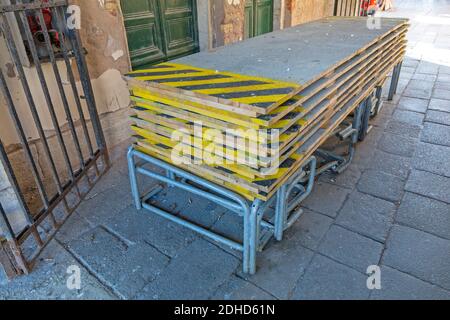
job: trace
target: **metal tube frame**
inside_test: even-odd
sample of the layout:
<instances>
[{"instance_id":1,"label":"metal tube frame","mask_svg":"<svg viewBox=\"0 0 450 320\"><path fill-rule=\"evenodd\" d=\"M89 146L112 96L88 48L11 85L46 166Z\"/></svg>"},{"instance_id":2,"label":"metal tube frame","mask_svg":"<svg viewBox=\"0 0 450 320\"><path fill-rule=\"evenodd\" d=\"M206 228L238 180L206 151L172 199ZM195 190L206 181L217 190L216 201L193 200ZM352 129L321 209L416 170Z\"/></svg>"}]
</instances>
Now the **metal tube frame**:
<instances>
[{"instance_id":1,"label":"metal tube frame","mask_svg":"<svg viewBox=\"0 0 450 320\"><path fill-rule=\"evenodd\" d=\"M347 156L343 156L337 155L332 152L320 149L316 150L315 155L320 158L326 161L325 165L322 166L316 170L316 175L319 175L329 170L335 173L340 174L346 170L352 161L354 157L356 146L359 140L360 132L362 125L362 117L364 113L366 108L369 106L367 98L355 109L352 124L352 129L350 137L348 144L348 149Z\"/></svg>"},{"instance_id":2,"label":"metal tube frame","mask_svg":"<svg viewBox=\"0 0 450 320\"><path fill-rule=\"evenodd\" d=\"M304 201L311 193L314 186L316 175L317 159L313 156L305 163L301 170L300 170L284 185L277 191L277 198L275 232L274 236L277 241L282 241L284 232L294 224L303 214L303 210L299 207L302 201ZM298 194L291 199L289 198L293 195L294 191L298 191ZM304 186L306 176L307 182L306 186ZM309 167L309 171L305 171L307 167Z\"/></svg>"},{"instance_id":3,"label":"metal tube frame","mask_svg":"<svg viewBox=\"0 0 450 320\"><path fill-rule=\"evenodd\" d=\"M279 194L265 202L259 199L251 202L236 193L151 156L136 150L135 146L130 146L127 156L131 189L135 206L139 210L144 209L210 238L231 248L242 252L243 258L243 272L249 274L256 274L256 252L261 251L276 230L283 228L283 231L295 222L300 215L295 213L290 218L285 210L293 206L295 201L296 207L312 190L314 181L315 157L305 164L311 166L311 177L307 189L294 199L287 203L287 197L296 188L304 188L299 186L299 181L307 175L301 169L282 189L288 191L282 199ZM200 196L216 203L243 217L244 222L243 235L243 243L239 243L216 233L204 227L176 216L149 203L148 200L163 190L162 186L158 185L148 193L142 195L137 182L138 174L165 183L169 187L175 187ZM270 205L276 200L275 223L264 220L264 216ZM159 174L146 168L144 164L150 164L164 170L166 174ZM261 233L264 228L265 234Z\"/></svg>"},{"instance_id":4,"label":"metal tube frame","mask_svg":"<svg viewBox=\"0 0 450 320\"><path fill-rule=\"evenodd\" d=\"M401 72L403 61L400 62L400 63L395 66L393 71L391 83L389 91L388 100L388 101L392 101L394 97L397 92L399 80Z\"/></svg>"}]
</instances>

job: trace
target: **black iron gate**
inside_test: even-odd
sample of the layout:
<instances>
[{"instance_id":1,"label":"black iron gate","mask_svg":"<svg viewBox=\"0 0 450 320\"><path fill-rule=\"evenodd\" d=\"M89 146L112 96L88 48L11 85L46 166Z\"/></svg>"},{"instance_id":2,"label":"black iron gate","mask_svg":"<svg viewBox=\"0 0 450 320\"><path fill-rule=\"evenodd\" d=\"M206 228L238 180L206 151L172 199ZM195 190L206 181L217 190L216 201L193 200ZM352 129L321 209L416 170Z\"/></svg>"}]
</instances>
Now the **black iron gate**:
<instances>
[{"instance_id":1,"label":"black iron gate","mask_svg":"<svg viewBox=\"0 0 450 320\"><path fill-rule=\"evenodd\" d=\"M8 276L30 272L38 256L66 220L74 211L95 183L109 169L109 159L86 62L78 30L67 24L68 18L74 19L67 12L68 0L22 1L10 1L8 5L0 1L0 39L6 43L11 62L8 70L2 62L0 69L0 117L11 123L18 141L17 148L12 151L0 140L0 170L6 172L10 192L14 195L15 206L9 199L0 204L0 261ZM38 80L38 91L35 83L30 84L30 76ZM35 137L30 138L29 132L35 132ZM42 150L38 155L36 149Z\"/></svg>"}]
</instances>

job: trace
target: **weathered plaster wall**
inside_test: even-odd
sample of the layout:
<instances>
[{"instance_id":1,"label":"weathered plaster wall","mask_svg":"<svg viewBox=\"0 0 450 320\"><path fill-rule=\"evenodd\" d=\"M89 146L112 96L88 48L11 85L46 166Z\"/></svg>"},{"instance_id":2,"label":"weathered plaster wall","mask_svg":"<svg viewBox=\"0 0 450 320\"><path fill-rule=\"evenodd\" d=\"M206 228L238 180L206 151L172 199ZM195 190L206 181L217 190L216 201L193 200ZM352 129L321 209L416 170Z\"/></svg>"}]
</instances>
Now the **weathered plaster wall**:
<instances>
[{"instance_id":1,"label":"weathered plaster wall","mask_svg":"<svg viewBox=\"0 0 450 320\"><path fill-rule=\"evenodd\" d=\"M334 6L334 0L285 0L285 6L286 10L284 24L285 22L285 27L292 26L312 21L328 16L332 15Z\"/></svg>"},{"instance_id":2,"label":"weathered plaster wall","mask_svg":"<svg viewBox=\"0 0 450 320\"><path fill-rule=\"evenodd\" d=\"M211 0L211 12L213 36L213 47L218 47L240 41L242 41L244 37L244 27L245 19L244 21L245 0Z\"/></svg>"}]
</instances>

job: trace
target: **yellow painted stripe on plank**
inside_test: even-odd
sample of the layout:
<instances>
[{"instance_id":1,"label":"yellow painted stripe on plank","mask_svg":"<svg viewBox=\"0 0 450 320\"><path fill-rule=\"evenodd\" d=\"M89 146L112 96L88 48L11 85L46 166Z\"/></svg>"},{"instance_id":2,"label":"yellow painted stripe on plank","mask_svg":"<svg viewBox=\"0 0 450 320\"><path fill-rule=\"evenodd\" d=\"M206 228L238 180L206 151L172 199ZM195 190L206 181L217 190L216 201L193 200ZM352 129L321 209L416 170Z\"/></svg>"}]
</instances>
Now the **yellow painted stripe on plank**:
<instances>
[{"instance_id":1,"label":"yellow painted stripe on plank","mask_svg":"<svg viewBox=\"0 0 450 320\"><path fill-rule=\"evenodd\" d=\"M234 154L232 159L223 158L218 155L214 155L215 163L227 169L236 173L241 178L245 178L246 181L251 182L255 179L257 175L261 175L259 171L250 167L243 165L228 163L230 161L234 161L238 155ZM140 128L135 127L131 129L150 142L157 144L161 144L172 149L177 146L181 142L170 142L165 136L161 139L159 135L151 134ZM205 149L195 147L191 145L186 145L186 147L190 148L190 153L195 156L196 153L200 153L204 155ZM228 154L224 153L224 157Z\"/></svg>"},{"instance_id":2,"label":"yellow painted stripe on plank","mask_svg":"<svg viewBox=\"0 0 450 320\"><path fill-rule=\"evenodd\" d=\"M223 125L220 125L214 122L203 119L202 117L207 117L199 114L200 118L197 119L193 116L188 115L179 113L175 111L170 111L167 109L172 107L164 106L164 110L155 104L151 104L145 103L145 104L134 101L132 97L132 101L136 104L135 105L146 110L136 110L136 112L154 112L167 114L180 119L187 122L196 121L202 122L202 124L212 128L227 130L228 128Z\"/></svg>"},{"instance_id":3,"label":"yellow painted stripe on plank","mask_svg":"<svg viewBox=\"0 0 450 320\"><path fill-rule=\"evenodd\" d=\"M208 71L213 72L217 74L225 75L240 79L250 80L263 81L261 82L275 83L282 84L288 87L301 88L301 87L302 86L297 83L288 82L275 80L273 79L266 78L254 76L245 75L229 72L228 71L214 70L200 68L188 65L174 63L170 63L170 65L178 68L181 69L189 68L193 70L202 71Z\"/></svg>"},{"instance_id":4,"label":"yellow painted stripe on plank","mask_svg":"<svg viewBox=\"0 0 450 320\"><path fill-rule=\"evenodd\" d=\"M165 104L178 108L209 116L216 119L221 120L227 121L241 126L249 128L258 129L259 127L256 123L251 122L250 118L242 115L230 116L230 112L214 109L216 108L209 107L193 102L189 101L185 101L185 103L181 103L177 101L172 100L161 97L156 93L151 94L147 91L134 88L132 88L133 94L139 97ZM249 119L246 122L245 119Z\"/></svg>"},{"instance_id":5,"label":"yellow painted stripe on plank","mask_svg":"<svg viewBox=\"0 0 450 320\"><path fill-rule=\"evenodd\" d=\"M252 104L259 103L272 102L274 103L281 100L287 96L285 95L269 95L265 96L258 96L239 98L232 98L228 100L230 100L246 104Z\"/></svg>"},{"instance_id":6,"label":"yellow painted stripe on plank","mask_svg":"<svg viewBox=\"0 0 450 320\"><path fill-rule=\"evenodd\" d=\"M186 129L192 136L194 133L194 126L186 123L190 122L188 121L174 117L169 120L163 117L158 116L157 113L149 110L141 111L143 110L136 110L138 113L138 118L142 121L148 122L157 125L162 125L171 129L172 130L178 130L182 128ZM256 139L253 139L253 135L240 136L235 136L247 141L249 140L254 142L263 143L261 144L267 143L267 139L259 134ZM280 135L279 140L281 144L290 139L294 133L290 132L288 133L284 133ZM207 126L203 128L203 133L210 129L219 130L213 127ZM221 131L222 137L225 142L226 136L226 129ZM142 112L150 114L147 118ZM239 130L234 130L234 133L240 133ZM191 121L195 121L193 118ZM299 121L298 123L305 121Z\"/></svg>"},{"instance_id":7,"label":"yellow painted stripe on plank","mask_svg":"<svg viewBox=\"0 0 450 320\"><path fill-rule=\"evenodd\" d=\"M146 69L135 70L137 71L128 72L126 75L137 75L141 74L150 73L167 72L176 71L178 70L172 67L167 67L165 68Z\"/></svg>"},{"instance_id":8,"label":"yellow painted stripe on plank","mask_svg":"<svg viewBox=\"0 0 450 320\"><path fill-rule=\"evenodd\" d=\"M165 82L161 82L161 84L168 85L168 86L180 88L181 87L197 85L218 84L238 82L242 82L243 81L238 79L232 78L219 78L221 79L200 80L194 80L175 82L169 82L171 81Z\"/></svg>"},{"instance_id":9,"label":"yellow painted stripe on plank","mask_svg":"<svg viewBox=\"0 0 450 320\"><path fill-rule=\"evenodd\" d=\"M168 157L172 157L172 153L173 149L165 149L161 148L156 145L155 144L162 143L158 141L149 136L145 136L138 132L138 134L145 138L147 142L154 145L154 147L159 149L161 152L166 153ZM238 173L228 173L228 174L233 176L235 179L239 179L243 182L251 183L253 182L255 178L254 176L250 178L245 176ZM216 164L209 167L216 169L214 170L221 170L214 167L220 166L225 168L225 166L221 164ZM195 156L195 150L191 150L191 155ZM210 166L209 165L205 163L202 165L208 166ZM224 172L220 174L227 174ZM191 159L187 158L185 158L189 160ZM172 160L170 160L171 162L172 164ZM186 157L186 155L183 156Z\"/></svg>"},{"instance_id":10,"label":"yellow painted stripe on plank","mask_svg":"<svg viewBox=\"0 0 450 320\"><path fill-rule=\"evenodd\" d=\"M232 93L241 92L266 90L275 89L285 88L287 87L282 84L274 83L276 84L265 84L257 85L239 86L223 88L214 88L208 89L192 90L192 91L203 94L211 95L218 94Z\"/></svg>"},{"instance_id":11,"label":"yellow painted stripe on plank","mask_svg":"<svg viewBox=\"0 0 450 320\"><path fill-rule=\"evenodd\" d=\"M136 77L136 79L144 81L150 81L158 79L159 80L171 79L175 79L187 77L198 77L216 75L211 73L203 72L204 73L200 72L191 73L193 72L187 73L180 73L167 75L163 75L147 76Z\"/></svg>"},{"instance_id":12,"label":"yellow painted stripe on plank","mask_svg":"<svg viewBox=\"0 0 450 320\"><path fill-rule=\"evenodd\" d=\"M177 167L181 168L198 176L212 182L222 186L237 193L241 195L250 201L254 201L256 197L260 198L262 200L266 200L265 198L261 198L261 196L257 195L242 187L238 185L233 184L223 181L221 181L217 178L211 175L205 174L206 173L201 174L193 168L187 166L171 164ZM154 157L166 162L170 163L167 158L141 146L135 146L136 150Z\"/></svg>"}]
</instances>

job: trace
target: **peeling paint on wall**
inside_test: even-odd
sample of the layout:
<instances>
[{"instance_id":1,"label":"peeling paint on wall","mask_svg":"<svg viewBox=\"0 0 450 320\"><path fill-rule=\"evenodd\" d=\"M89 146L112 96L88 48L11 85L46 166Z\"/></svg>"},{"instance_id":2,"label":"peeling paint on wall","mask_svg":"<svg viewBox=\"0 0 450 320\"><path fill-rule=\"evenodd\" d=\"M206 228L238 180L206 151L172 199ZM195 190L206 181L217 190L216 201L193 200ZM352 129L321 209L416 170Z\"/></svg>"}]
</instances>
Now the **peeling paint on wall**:
<instances>
[{"instance_id":1,"label":"peeling paint on wall","mask_svg":"<svg viewBox=\"0 0 450 320\"><path fill-rule=\"evenodd\" d=\"M6 72L7 76L10 78L14 78L16 77L15 68L13 64L9 62L5 64Z\"/></svg>"}]
</instances>

